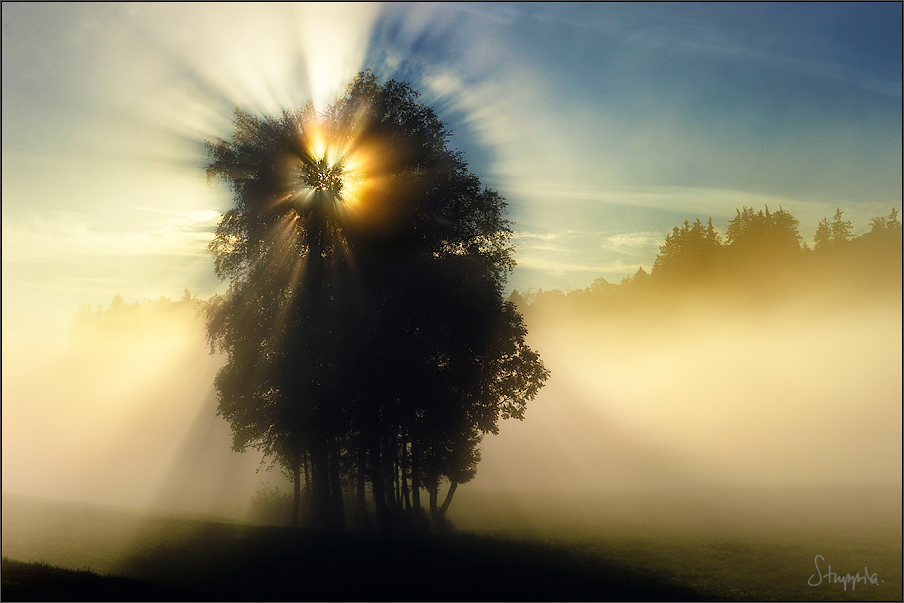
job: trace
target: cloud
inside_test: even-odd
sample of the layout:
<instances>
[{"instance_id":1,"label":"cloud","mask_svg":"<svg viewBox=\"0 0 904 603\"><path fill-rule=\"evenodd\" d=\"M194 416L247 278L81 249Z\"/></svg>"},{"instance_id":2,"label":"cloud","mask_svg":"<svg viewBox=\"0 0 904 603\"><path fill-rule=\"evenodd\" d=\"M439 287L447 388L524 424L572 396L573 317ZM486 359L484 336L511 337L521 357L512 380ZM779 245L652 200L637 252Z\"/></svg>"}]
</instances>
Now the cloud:
<instances>
[{"instance_id":1,"label":"cloud","mask_svg":"<svg viewBox=\"0 0 904 603\"><path fill-rule=\"evenodd\" d=\"M659 232L649 231L641 231L643 232L624 233L608 237L602 247L607 250L613 251L625 255L648 257L651 251L658 252L659 245L663 242L664 238L663 234Z\"/></svg>"},{"instance_id":2,"label":"cloud","mask_svg":"<svg viewBox=\"0 0 904 603\"><path fill-rule=\"evenodd\" d=\"M601 231L562 230L551 232L517 232L512 236L516 247L515 258L519 269L555 277L555 281L564 289L579 288L586 286L595 278L602 276L611 280L635 272L640 264L651 265L658 250L660 234L656 232L633 232L611 235ZM541 279L521 277L519 287L546 287Z\"/></svg>"},{"instance_id":3,"label":"cloud","mask_svg":"<svg viewBox=\"0 0 904 603\"><path fill-rule=\"evenodd\" d=\"M586 248L588 242L600 237L603 233L597 232L566 230L554 232L535 232L519 231L513 233L512 240L519 251L529 250L538 251L552 251L567 254L575 253L576 250Z\"/></svg>"},{"instance_id":4,"label":"cloud","mask_svg":"<svg viewBox=\"0 0 904 603\"><path fill-rule=\"evenodd\" d=\"M71 320L76 311L84 305L107 304L116 295L122 295L128 302L165 296L177 299L186 287L201 298L221 290L222 286L213 275L213 262L206 248L211 239L218 214L211 210L166 211L144 208L146 230L108 230L95 217L73 212L48 212L12 218L4 215L2 224L4 345L19 338L32 339L40 332L52 333Z\"/></svg>"},{"instance_id":5,"label":"cloud","mask_svg":"<svg viewBox=\"0 0 904 603\"><path fill-rule=\"evenodd\" d=\"M148 208L135 208L140 210L163 215L160 219L148 221L148 229L140 231L103 231L84 214L59 211L33 215L28 218L14 220L3 217L3 262L63 261L75 257L172 256L195 257L208 254L206 249L220 214L213 210L193 210L179 211Z\"/></svg>"},{"instance_id":6,"label":"cloud","mask_svg":"<svg viewBox=\"0 0 904 603\"><path fill-rule=\"evenodd\" d=\"M184 232L212 232L218 224L222 216L217 210L188 210L180 211L155 208L141 207L135 207L136 210L152 212L166 215L170 217L166 222L169 228L175 229Z\"/></svg>"},{"instance_id":7,"label":"cloud","mask_svg":"<svg viewBox=\"0 0 904 603\"><path fill-rule=\"evenodd\" d=\"M627 264L620 259L607 262L591 263L582 263L566 262L530 256L522 257L518 256L517 260L519 268L549 272L560 274L567 273L590 273L597 276L608 274L632 274L638 269L636 264Z\"/></svg>"}]
</instances>

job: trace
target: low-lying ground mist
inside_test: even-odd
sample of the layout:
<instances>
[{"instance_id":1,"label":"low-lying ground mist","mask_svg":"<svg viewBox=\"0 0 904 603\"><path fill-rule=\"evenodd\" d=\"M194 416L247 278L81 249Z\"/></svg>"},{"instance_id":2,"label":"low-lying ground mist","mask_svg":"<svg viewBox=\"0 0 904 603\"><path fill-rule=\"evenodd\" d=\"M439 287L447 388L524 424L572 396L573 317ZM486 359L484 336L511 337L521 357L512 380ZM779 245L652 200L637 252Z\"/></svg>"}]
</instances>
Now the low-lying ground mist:
<instances>
[{"instance_id":1,"label":"low-lying ground mist","mask_svg":"<svg viewBox=\"0 0 904 603\"><path fill-rule=\"evenodd\" d=\"M618 306L570 305L562 295L523 305L530 343L553 374L521 422L507 421L498 435L484 437L477 477L457 490L448 514L459 530L554 542L674 579L683 586L701 584L715 598L901 598L902 321L899 289L879 295L835 290L737 304L736 300L686 297ZM3 357L3 554L12 558L107 571L156 566L156 556L167 547L199 546L197 520L184 519L187 513L247 520L253 493L264 483L291 491L278 471L260 473L260 456L232 453L228 426L216 415L212 381L220 360L209 356L193 303L168 303L127 312L120 306L75 326L54 351L17 349ZM875 571L888 586L851 593L827 582L818 593L807 581L817 570L819 555L838 572ZM41 503L9 493L104 504L105 509L69 503ZM182 513L181 525L149 512ZM110 504L133 509L111 512Z\"/></svg>"},{"instance_id":2,"label":"low-lying ground mist","mask_svg":"<svg viewBox=\"0 0 904 603\"><path fill-rule=\"evenodd\" d=\"M4 598L17 593L56 593L55 599L82 598L95 600L106 592L133 593L118 599L138 599L153 591L157 600L282 600L286 599L445 600L497 599L544 600L891 600L901 598L901 529L856 515L838 523L839 515L808 516L808 523L776 529L775 517L759 517L772 529L754 530L755 521L747 521L747 533L725 526L716 513L711 524L702 524L692 501L622 496L584 497L580 505L548 495L511 496L471 491L460 502L457 533L425 535L319 534L304 530L171 518L80 504L65 504L9 495L3 499ZM45 567L7 564L6 559L49 562L68 569L89 569L145 581L155 588L65 575ZM843 577L868 571L874 582L815 582L816 564L821 561ZM744 506L731 499L721 511L733 516ZM351 579L336 582L337 567Z\"/></svg>"},{"instance_id":3,"label":"low-lying ground mist","mask_svg":"<svg viewBox=\"0 0 904 603\"><path fill-rule=\"evenodd\" d=\"M251 496L265 482L286 485L279 472L259 472L261 456L232 452L228 424L217 416L213 380L222 360L209 354L203 322L192 299L174 302L164 299L126 305L120 297L106 310L82 310L55 342L3 344L3 491L60 500L77 501L155 511L178 511L244 518Z\"/></svg>"}]
</instances>

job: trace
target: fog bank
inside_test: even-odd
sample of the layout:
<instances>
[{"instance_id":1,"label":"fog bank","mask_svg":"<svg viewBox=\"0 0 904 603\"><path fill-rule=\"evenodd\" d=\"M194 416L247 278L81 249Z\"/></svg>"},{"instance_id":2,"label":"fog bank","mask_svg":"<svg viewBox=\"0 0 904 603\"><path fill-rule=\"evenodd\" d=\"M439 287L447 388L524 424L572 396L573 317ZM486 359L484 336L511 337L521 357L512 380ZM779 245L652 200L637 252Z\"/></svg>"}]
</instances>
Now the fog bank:
<instances>
[{"instance_id":1,"label":"fog bank","mask_svg":"<svg viewBox=\"0 0 904 603\"><path fill-rule=\"evenodd\" d=\"M537 522L553 507L591 524L602 517L643 517L636 510L649 508L649 521L700 522L718 510L743 516L760 503L777 515L794 505L800 518L813 500L870 498L882 515L900 515L902 429L900 303L835 308L800 302L756 311L693 304L664 315L639 312L575 313L532 307L525 311L531 346L538 351L553 375L528 408L524 422L503 422L499 436L485 436L476 479L460 487L449 513L469 526L507 525L521 516ZM229 426L217 415L213 380L221 361L209 355L202 324L189 302L150 302L76 322L56 343L3 345L3 488L5 492L140 508L245 517L251 497L264 483L290 489L279 471L260 471L260 454L232 452Z\"/></svg>"}]
</instances>

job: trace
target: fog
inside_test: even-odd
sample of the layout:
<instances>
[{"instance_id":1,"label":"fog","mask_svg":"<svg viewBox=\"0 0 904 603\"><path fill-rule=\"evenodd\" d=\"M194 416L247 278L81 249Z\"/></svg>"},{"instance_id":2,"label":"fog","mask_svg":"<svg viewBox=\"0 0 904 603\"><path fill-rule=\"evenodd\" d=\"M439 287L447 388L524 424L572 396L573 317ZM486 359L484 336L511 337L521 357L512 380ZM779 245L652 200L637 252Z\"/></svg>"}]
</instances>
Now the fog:
<instances>
[{"instance_id":1,"label":"fog","mask_svg":"<svg viewBox=\"0 0 904 603\"><path fill-rule=\"evenodd\" d=\"M791 485L844 486L859 484L901 484L901 316L895 312L806 313L802 309L743 317L708 312L690 313L659 324L570 321L548 317L533 321L532 339L553 375L522 425L508 425L498 440L486 439L484 474L494 465L501 480L523 487L564 489L695 488L709 484L767 486ZM518 447L525 454L505 455L502 447Z\"/></svg>"},{"instance_id":2,"label":"fog","mask_svg":"<svg viewBox=\"0 0 904 603\"><path fill-rule=\"evenodd\" d=\"M867 508L892 518L900 512L902 429L902 337L900 302L838 305L811 298L760 309L732 309L723 304L686 303L669 311L608 312L569 309L566 303L524 306L531 346L539 352L552 375L522 421L503 422L500 435L485 437L477 478L461 487L449 513L464 527L501 527L552 520L550 513L589 523L629 517L636 523L671 521L700 524L717 509L729 519L734 510L768 505L778 513L801 518L813 499L847 500L844 511L858 513ZM3 345L3 491L127 507L245 518L252 495L263 485L290 488L278 469L267 471L258 453L233 453L228 425L217 416L213 380L221 360L210 355L194 302L158 301L86 313L54 342ZM643 500L656 508L639 512Z\"/></svg>"},{"instance_id":3,"label":"fog","mask_svg":"<svg viewBox=\"0 0 904 603\"><path fill-rule=\"evenodd\" d=\"M197 317L194 303L159 301L123 307L76 321L55 341L3 345L3 491L52 498L144 509L173 510L243 518L251 495L264 482L281 483L281 474L255 473L260 466L260 455L232 453L228 424L217 416L213 380L221 361L208 353L203 322Z\"/></svg>"}]
</instances>

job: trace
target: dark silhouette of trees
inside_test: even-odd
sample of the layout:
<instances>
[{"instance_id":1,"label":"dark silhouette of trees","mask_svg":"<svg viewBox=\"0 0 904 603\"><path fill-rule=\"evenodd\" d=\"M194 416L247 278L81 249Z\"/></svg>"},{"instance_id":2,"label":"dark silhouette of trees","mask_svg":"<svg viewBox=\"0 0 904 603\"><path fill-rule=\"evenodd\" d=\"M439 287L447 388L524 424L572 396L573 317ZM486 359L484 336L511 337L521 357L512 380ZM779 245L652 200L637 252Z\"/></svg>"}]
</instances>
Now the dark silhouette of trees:
<instances>
[{"instance_id":1,"label":"dark silhouette of trees","mask_svg":"<svg viewBox=\"0 0 904 603\"><path fill-rule=\"evenodd\" d=\"M685 221L682 228L675 227L660 247L660 254L654 262L652 274L661 278L685 280L701 278L712 271L718 261L722 245L720 236L715 232L711 218L704 227L698 217L693 224Z\"/></svg>"},{"instance_id":2,"label":"dark silhouette of trees","mask_svg":"<svg viewBox=\"0 0 904 603\"><path fill-rule=\"evenodd\" d=\"M842 220L843 211L839 209L837 209L831 224L831 235L833 243L841 243L849 240L851 236L851 231L853 226L851 222L849 221Z\"/></svg>"},{"instance_id":3,"label":"dark silhouette of trees","mask_svg":"<svg viewBox=\"0 0 904 603\"><path fill-rule=\"evenodd\" d=\"M877 303L900 303L902 252L902 230L898 209L894 207L888 215L871 219L869 233L854 237L852 222L844 220L842 209L837 209L831 221L824 218L817 229L814 250L803 244L798 219L784 209L757 211L744 206L728 224L724 246L710 219L705 225L699 219L674 228L666 238L649 274L641 268L632 276L624 278L618 286L599 278L589 287L564 293L558 290L514 291L510 297L529 317L538 309L556 313L657 313L680 308L679 300L690 301L723 302L736 309L742 305L763 307L788 300L791 296L812 295L825 304L841 304L872 299Z\"/></svg>"},{"instance_id":4,"label":"dark silhouette of trees","mask_svg":"<svg viewBox=\"0 0 904 603\"><path fill-rule=\"evenodd\" d=\"M341 528L348 517L363 527L373 509L382 528L418 522L422 512L421 490L427 493L434 520L442 519L458 485L474 478L482 435L497 432L499 419L523 419L525 406L549 375L536 353L525 344L526 328L513 303L502 299L504 281L513 267L504 199L481 185L457 152L449 149L447 128L408 85L391 80L381 85L369 71L358 75L335 104L319 114L309 105L276 118L253 116L237 109L232 140L209 140L208 181L221 178L234 192L234 206L222 218L210 246L217 276L230 284L228 294L213 299L208 310L208 340L228 359L216 379L220 413L232 424L234 449L256 448L279 461L295 478L295 511L309 505L311 526ZM443 503L438 504L440 485L449 484Z\"/></svg>"},{"instance_id":5,"label":"dark silhouette of trees","mask_svg":"<svg viewBox=\"0 0 904 603\"><path fill-rule=\"evenodd\" d=\"M738 255L748 257L755 256L759 258L768 259L780 258L800 251L802 239L798 231L799 221L788 212L781 208L776 212L770 212L767 205L765 212L761 211L755 212L750 208L745 207L737 212L736 217L730 221L726 232L727 244Z\"/></svg>"},{"instance_id":6,"label":"dark silhouette of trees","mask_svg":"<svg viewBox=\"0 0 904 603\"><path fill-rule=\"evenodd\" d=\"M775 285L787 272L789 267L800 260L803 240L798 231L799 222L793 215L781 208L777 211L771 212L767 206L764 210L755 211L746 207L736 212L736 217L729 222L726 232L726 243L721 278L723 287L749 287L755 282L762 286Z\"/></svg>"},{"instance_id":7,"label":"dark silhouette of trees","mask_svg":"<svg viewBox=\"0 0 904 603\"><path fill-rule=\"evenodd\" d=\"M842 219L843 212L839 207L836 211L831 222L825 217L818 226L814 238L814 249L817 251L822 251L828 248L847 242L851 237L852 223Z\"/></svg>"},{"instance_id":8,"label":"dark silhouette of trees","mask_svg":"<svg viewBox=\"0 0 904 603\"><path fill-rule=\"evenodd\" d=\"M869 234L882 236L899 234L902 226L900 219L898 217L898 209L893 207L888 217L876 217L871 220L871 229Z\"/></svg>"}]
</instances>

